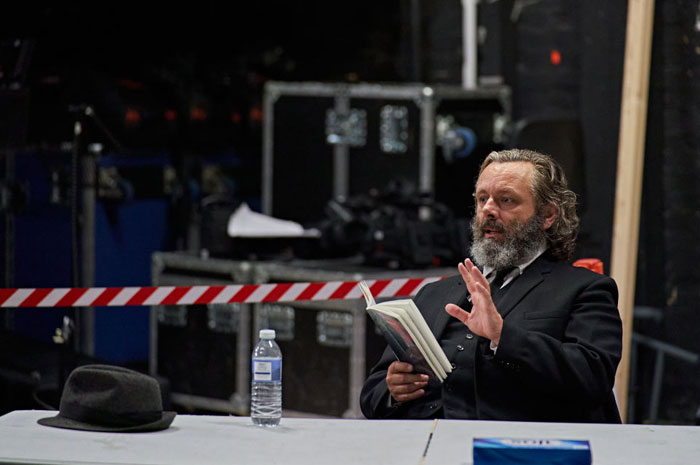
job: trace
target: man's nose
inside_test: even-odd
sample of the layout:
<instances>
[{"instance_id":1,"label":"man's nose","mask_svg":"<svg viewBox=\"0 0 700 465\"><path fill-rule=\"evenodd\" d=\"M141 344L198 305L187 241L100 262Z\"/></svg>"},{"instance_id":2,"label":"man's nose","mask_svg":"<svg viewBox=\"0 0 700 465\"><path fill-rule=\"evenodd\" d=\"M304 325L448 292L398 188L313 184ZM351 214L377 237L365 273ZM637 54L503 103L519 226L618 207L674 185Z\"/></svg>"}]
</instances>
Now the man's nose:
<instances>
[{"instance_id":1,"label":"man's nose","mask_svg":"<svg viewBox=\"0 0 700 465\"><path fill-rule=\"evenodd\" d=\"M498 211L498 206L496 202L495 202L493 198L488 198L484 204L482 208L482 213L486 216L493 218L497 217Z\"/></svg>"}]
</instances>

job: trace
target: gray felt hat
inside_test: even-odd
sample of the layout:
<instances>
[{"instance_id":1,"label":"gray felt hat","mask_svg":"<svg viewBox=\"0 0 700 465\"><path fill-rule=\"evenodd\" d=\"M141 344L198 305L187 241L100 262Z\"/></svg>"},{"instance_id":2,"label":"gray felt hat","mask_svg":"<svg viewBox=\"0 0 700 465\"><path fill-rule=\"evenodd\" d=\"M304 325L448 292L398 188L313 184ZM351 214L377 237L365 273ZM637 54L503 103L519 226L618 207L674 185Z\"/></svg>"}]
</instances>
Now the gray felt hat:
<instances>
[{"instance_id":1,"label":"gray felt hat","mask_svg":"<svg viewBox=\"0 0 700 465\"><path fill-rule=\"evenodd\" d=\"M176 412L163 412L159 383L152 377L126 368L104 365L84 365L73 370L67 379L60 402L60 407L58 415L37 420L39 424L62 428L91 431L112 432L141 432L162 430L168 428L176 416Z\"/></svg>"}]
</instances>

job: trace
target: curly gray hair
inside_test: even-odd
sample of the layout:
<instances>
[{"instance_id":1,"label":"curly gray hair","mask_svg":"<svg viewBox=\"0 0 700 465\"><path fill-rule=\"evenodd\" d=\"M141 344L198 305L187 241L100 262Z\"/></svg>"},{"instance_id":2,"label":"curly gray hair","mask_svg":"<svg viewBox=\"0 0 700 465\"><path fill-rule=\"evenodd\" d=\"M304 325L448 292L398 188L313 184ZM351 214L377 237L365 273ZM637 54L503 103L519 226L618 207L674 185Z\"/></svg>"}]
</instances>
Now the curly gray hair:
<instances>
[{"instance_id":1,"label":"curly gray hair","mask_svg":"<svg viewBox=\"0 0 700 465\"><path fill-rule=\"evenodd\" d=\"M523 149L510 149L490 153L483 162L479 172L479 176L491 163L503 163L521 161L532 163L534 167L530 185L531 191L536 202L537 214L540 214L546 205L555 205L559 211L556 219L552 225L546 232L550 252L555 258L568 261L572 259L579 228L579 220L576 210L576 194L568 188L568 184L563 169L559 163L549 156L535 151Z\"/></svg>"}]
</instances>

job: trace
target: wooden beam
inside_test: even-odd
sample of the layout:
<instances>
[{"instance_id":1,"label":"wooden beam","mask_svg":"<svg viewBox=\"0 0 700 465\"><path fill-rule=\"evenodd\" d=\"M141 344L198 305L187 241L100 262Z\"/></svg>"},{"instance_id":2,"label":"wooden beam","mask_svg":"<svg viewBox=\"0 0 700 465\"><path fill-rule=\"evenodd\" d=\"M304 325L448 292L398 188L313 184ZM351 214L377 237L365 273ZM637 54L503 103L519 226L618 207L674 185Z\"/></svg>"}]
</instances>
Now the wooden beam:
<instances>
[{"instance_id":1,"label":"wooden beam","mask_svg":"<svg viewBox=\"0 0 700 465\"><path fill-rule=\"evenodd\" d=\"M628 6L625 54L620 125L611 260L611 275L616 281L620 290L619 307L623 324L623 355L616 377L616 391L622 417L626 422L627 412L628 385L630 367L629 360L633 321L639 229L645 144L649 77L654 10L654 0L628 0Z\"/></svg>"}]
</instances>

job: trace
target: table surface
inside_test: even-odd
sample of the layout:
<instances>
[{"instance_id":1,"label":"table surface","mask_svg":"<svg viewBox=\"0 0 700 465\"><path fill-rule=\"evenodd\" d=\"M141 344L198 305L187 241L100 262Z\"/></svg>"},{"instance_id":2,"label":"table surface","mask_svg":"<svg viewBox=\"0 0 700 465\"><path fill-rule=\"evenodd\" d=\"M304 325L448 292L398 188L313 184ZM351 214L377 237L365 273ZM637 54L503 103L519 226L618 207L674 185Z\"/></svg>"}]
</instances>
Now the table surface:
<instances>
[{"instance_id":1,"label":"table surface","mask_svg":"<svg viewBox=\"0 0 700 465\"><path fill-rule=\"evenodd\" d=\"M406 420L358 420L283 418L278 428L263 428L252 425L248 417L178 415L169 429L150 433L104 433L69 430L37 425L36 419L56 414L49 411L15 411L0 417L0 463L77 464L240 464L370 464L407 465L420 463L434 421ZM425 460L425 465L472 464L472 440L476 437L502 437L536 439L577 439L590 440L594 465L641 464L686 465L700 461L700 427L688 426L571 424L441 420L436 425Z\"/></svg>"}]
</instances>

